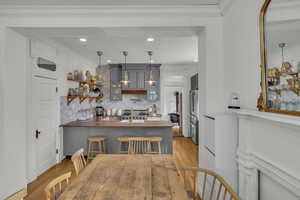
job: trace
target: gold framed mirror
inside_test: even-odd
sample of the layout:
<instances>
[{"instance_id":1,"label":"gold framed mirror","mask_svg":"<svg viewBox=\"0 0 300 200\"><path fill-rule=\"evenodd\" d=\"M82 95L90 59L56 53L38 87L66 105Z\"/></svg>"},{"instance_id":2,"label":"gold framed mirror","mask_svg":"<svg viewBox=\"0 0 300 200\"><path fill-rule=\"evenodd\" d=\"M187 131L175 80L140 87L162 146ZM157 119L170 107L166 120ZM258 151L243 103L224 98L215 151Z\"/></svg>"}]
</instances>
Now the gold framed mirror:
<instances>
[{"instance_id":1,"label":"gold framed mirror","mask_svg":"<svg viewBox=\"0 0 300 200\"><path fill-rule=\"evenodd\" d=\"M299 1L289 0L265 0L260 12L259 23L260 34L261 84L261 92L257 103L257 107L259 111L269 112L292 115L300 116L300 36L300 16L286 17L289 12L289 9L294 9L296 4L300 7Z\"/></svg>"}]
</instances>

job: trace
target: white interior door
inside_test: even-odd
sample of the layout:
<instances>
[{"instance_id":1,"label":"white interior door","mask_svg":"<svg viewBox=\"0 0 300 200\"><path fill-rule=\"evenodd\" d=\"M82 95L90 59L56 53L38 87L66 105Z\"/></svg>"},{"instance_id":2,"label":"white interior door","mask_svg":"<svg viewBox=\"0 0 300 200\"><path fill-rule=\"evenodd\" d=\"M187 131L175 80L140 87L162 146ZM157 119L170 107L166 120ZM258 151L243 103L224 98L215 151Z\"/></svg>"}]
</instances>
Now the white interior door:
<instances>
[{"instance_id":1,"label":"white interior door","mask_svg":"<svg viewBox=\"0 0 300 200\"><path fill-rule=\"evenodd\" d=\"M51 167L56 164L56 142L57 122L57 92L56 90L57 84L56 80L52 79L39 77L35 76L33 79L33 92L32 90L33 98L32 97L33 105L33 124L35 132L36 146L36 170L39 175Z\"/></svg>"}]
</instances>

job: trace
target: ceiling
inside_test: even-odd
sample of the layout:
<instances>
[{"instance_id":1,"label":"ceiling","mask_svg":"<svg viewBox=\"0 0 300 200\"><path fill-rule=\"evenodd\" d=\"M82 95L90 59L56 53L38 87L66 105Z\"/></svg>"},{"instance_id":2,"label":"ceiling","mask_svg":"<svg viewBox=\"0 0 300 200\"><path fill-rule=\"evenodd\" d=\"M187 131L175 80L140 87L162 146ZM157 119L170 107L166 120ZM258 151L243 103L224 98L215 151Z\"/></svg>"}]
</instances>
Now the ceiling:
<instances>
[{"instance_id":1,"label":"ceiling","mask_svg":"<svg viewBox=\"0 0 300 200\"><path fill-rule=\"evenodd\" d=\"M138 28L18 28L17 31L29 37L41 40L50 40L63 45L92 60L97 62L98 58L95 51L100 50L104 51L103 62L104 63L110 60L114 63L119 63L124 61L124 57L120 54L122 50L126 50L130 53L127 58L127 62L136 63L144 63L150 61L146 51L151 49L154 53L153 58L153 63L170 64L194 63L198 58L198 35L201 31L201 28L191 27L140 27ZM146 41L148 37L153 37L155 42L148 42ZM85 43L78 41L83 37L89 40Z\"/></svg>"},{"instance_id":2,"label":"ceiling","mask_svg":"<svg viewBox=\"0 0 300 200\"><path fill-rule=\"evenodd\" d=\"M73 5L126 5L214 5L218 4L220 0L150 0L152 1L146 0L83 0L30 0L0 0L0 5Z\"/></svg>"},{"instance_id":3,"label":"ceiling","mask_svg":"<svg viewBox=\"0 0 300 200\"><path fill-rule=\"evenodd\" d=\"M300 37L299 39L300 31L300 20L291 20L287 21L283 21L279 22L267 23L266 30L266 34L268 45L268 49L274 50L278 50L279 49L278 44L283 42L288 44L286 45L291 46L295 46L300 45Z\"/></svg>"}]
</instances>

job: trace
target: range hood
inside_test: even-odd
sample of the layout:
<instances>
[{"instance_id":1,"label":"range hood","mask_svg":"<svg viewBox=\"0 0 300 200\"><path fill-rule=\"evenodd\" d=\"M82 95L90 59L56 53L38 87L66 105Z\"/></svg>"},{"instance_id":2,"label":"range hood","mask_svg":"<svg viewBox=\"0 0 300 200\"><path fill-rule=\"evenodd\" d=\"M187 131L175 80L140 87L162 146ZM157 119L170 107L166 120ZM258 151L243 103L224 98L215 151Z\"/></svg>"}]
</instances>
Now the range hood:
<instances>
[{"instance_id":1,"label":"range hood","mask_svg":"<svg viewBox=\"0 0 300 200\"><path fill-rule=\"evenodd\" d=\"M147 90L122 90L121 93L124 94L130 94L143 95L147 95Z\"/></svg>"}]
</instances>

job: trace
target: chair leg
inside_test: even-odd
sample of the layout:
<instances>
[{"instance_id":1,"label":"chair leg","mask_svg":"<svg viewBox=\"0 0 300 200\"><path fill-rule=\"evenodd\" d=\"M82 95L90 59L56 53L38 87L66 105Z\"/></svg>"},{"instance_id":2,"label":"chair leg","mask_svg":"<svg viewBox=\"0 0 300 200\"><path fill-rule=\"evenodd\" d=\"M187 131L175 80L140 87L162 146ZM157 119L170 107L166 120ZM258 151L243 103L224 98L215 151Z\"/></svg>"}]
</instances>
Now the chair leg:
<instances>
[{"instance_id":1,"label":"chair leg","mask_svg":"<svg viewBox=\"0 0 300 200\"><path fill-rule=\"evenodd\" d=\"M158 144L158 153L161 154L161 143L160 142L156 143Z\"/></svg>"},{"instance_id":2,"label":"chair leg","mask_svg":"<svg viewBox=\"0 0 300 200\"><path fill-rule=\"evenodd\" d=\"M99 148L98 146L99 149L97 153L96 152L96 157L98 153L99 154L102 153L103 149L102 146L102 142L100 140L98 143Z\"/></svg>"},{"instance_id":3,"label":"chair leg","mask_svg":"<svg viewBox=\"0 0 300 200\"><path fill-rule=\"evenodd\" d=\"M89 140L88 151L88 159L92 159L91 156L91 142Z\"/></svg>"},{"instance_id":4,"label":"chair leg","mask_svg":"<svg viewBox=\"0 0 300 200\"><path fill-rule=\"evenodd\" d=\"M107 153L106 144L105 140L103 141L104 153L106 154Z\"/></svg>"}]
</instances>

